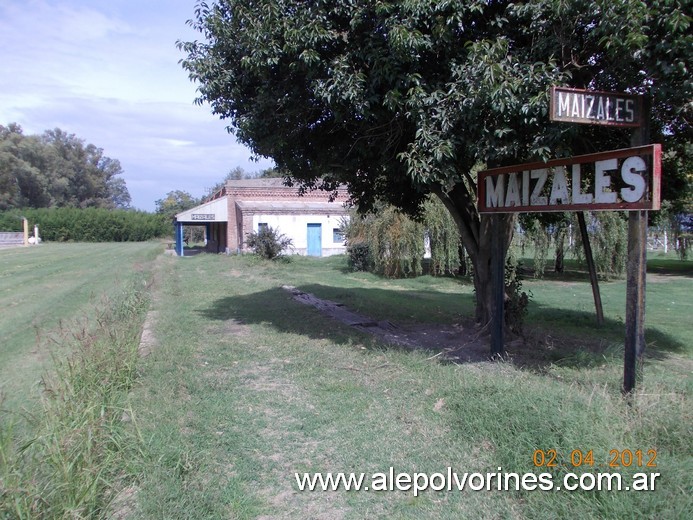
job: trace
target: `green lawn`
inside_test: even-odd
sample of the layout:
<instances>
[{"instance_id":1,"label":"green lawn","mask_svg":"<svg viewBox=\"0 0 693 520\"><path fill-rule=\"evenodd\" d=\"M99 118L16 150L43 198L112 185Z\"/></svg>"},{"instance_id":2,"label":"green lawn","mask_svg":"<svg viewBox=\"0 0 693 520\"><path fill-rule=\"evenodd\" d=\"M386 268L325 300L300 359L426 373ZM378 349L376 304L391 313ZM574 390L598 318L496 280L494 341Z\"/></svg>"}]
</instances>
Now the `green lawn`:
<instances>
[{"instance_id":1,"label":"green lawn","mask_svg":"<svg viewBox=\"0 0 693 520\"><path fill-rule=\"evenodd\" d=\"M441 362L429 352L412 352L383 345L292 300L281 285L292 285L379 319L447 323L472 315L473 289L457 279L425 277L392 281L363 273L348 273L344 258L321 259L295 258L288 262L261 262L252 257L201 256L186 259L166 258L159 294L154 302L156 347L142 363L140 385L132 397L137 423L147 444L136 487L135 518L682 518L691 507L691 350L690 295L693 285L690 270L661 273L648 286L648 342L652 343L642 379L630 404L621 397L624 282L603 285L607 325L594 331L589 283L581 280L524 282L533 294L528 330L529 345L513 348L517 359L532 350L535 362L523 367L511 362L456 364ZM657 450L657 470L634 467L617 469L627 478L637 471L661 472L655 492L429 491L414 497L412 492L300 492L295 483L294 472L412 472L497 472L542 472L531 462L536 449L557 450L560 466L550 470L557 480L570 470L570 452L592 450L597 466L577 471L606 471L611 450Z\"/></svg>"},{"instance_id":2,"label":"green lawn","mask_svg":"<svg viewBox=\"0 0 693 520\"><path fill-rule=\"evenodd\" d=\"M91 344L109 346L105 357L118 365L118 348L132 349L132 341L117 327L103 329L98 343L81 333L92 329L102 297L119 292L127 303L133 282L143 284L156 269L154 285L141 286L152 293L147 333L149 354L138 362L137 377L102 397L98 391L74 413L53 415L59 423L35 447L29 470L21 438L13 440L0 422L0 500L5 486L31 508L42 488L51 491L47 511L99 511L98 515L134 518L663 518L684 518L690 511L693 464L691 402L693 360L691 319L692 265L667 258L652 258L647 290L647 359L634 397L624 401L621 394L625 282L602 283L607 324L595 329L591 290L585 274L576 269L558 278L523 282L532 295L525 343L511 345L509 362L450 363L434 352L408 350L385 345L296 301L280 286L289 284L377 319L400 323L468 323L473 313L473 289L467 281L450 278L383 279L370 274L349 272L344 257L267 262L247 256L201 255L184 259L158 255L162 246L153 244L51 244L35 248L0 251L0 373L6 411L32 407L42 371L51 367L49 352L41 350L63 320L81 338L92 389L110 382L97 372L104 357L88 353ZM295 472L387 473L391 467L395 473L533 473L548 472L558 484L567 472L619 472L628 483L635 472L660 473L655 491L425 491L298 491ZM86 372L73 379L71 365L62 365L66 396L80 390ZM615 450L644 454L629 467L609 468ZM556 454L557 467L534 467L537 451ZM572 467L571 457L592 451L595 466ZM71 411L73 403L61 397L50 406ZM656 468L643 467L656 452ZM99 489L89 488L99 471ZM1 506L15 510L9 498Z\"/></svg>"},{"instance_id":3,"label":"green lawn","mask_svg":"<svg viewBox=\"0 0 693 520\"><path fill-rule=\"evenodd\" d=\"M157 242L142 243L96 244L77 243L63 244L44 244L38 247L3 249L0 253L0 391L6 396L5 406L14 409L29 405L38 396L41 374L51 363L51 343L46 337L55 333L60 322L73 322L92 318L100 300L118 290L142 270L142 266L156 256L163 249Z\"/></svg>"}]
</instances>

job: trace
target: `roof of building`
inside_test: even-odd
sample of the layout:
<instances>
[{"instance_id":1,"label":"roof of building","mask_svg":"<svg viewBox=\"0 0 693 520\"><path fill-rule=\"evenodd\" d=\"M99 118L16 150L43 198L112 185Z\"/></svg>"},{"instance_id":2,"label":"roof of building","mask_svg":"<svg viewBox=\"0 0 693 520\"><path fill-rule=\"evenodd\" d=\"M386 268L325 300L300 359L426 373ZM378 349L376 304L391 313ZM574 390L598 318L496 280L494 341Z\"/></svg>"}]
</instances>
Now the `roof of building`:
<instances>
[{"instance_id":1,"label":"roof of building","mask_svg":"<svg viewBox=\"0 0 693 520\"><path fill-rule=\"evenodd\" d=\"M228 204L226 198L218 198L182 212L178 213L175 218L179 222L195 223L214 222L228 222Z\"/></svg>"},{"instance_id":2,"label":"roof of building","mask_svg":"<svg viewBox=\"0 0 693 520\"><path fill-rule=\"evenodd\" d=\"M284 187L290 188L284 182L284 178L255 178L251 179L245 179L231 180L227 181L227 187L240 188L248 187L252 188L263 187L279 188ZM293 186L292 189L297 189L297 186Z\"/></svg>"},{"instance_id":3,"label":"roof of building","mask_svg":"<svg viewBox=\"0 0 693 520\"><path fill-rule=\"evenodd\" d=\"M323 202L279 201L237 201L236 204L241 210L246 211L273 213L325 213L344 214L348 213L348 209L340 202Z\"/></svg>"}]
</instances>

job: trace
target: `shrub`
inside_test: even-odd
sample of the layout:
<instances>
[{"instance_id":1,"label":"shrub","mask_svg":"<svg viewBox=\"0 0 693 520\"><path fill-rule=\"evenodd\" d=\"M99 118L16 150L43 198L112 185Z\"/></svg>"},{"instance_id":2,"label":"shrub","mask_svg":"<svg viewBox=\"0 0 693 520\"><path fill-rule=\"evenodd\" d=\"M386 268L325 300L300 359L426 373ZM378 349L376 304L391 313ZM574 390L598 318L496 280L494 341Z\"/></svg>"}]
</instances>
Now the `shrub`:
<instances>
[{"instance_id":1,"label":"shrub","mask_svg":"<svg viewBox=\"0 0 693 520\"><path fill-rule=\"evenodd\" d=\"M392 278L405 277L414 277L422 274L426 238L430 247L432 275L456 274L463 263L459 252L463 250L458 230L450 214L439 200L431 198L424 203L421 219L414 219L404 214L392 206L377 206L374 213L362 215L353 210L348 223L342 228L347 238L347 251L351 268L355 271L369 271Z\"/></svg>"},{"instance_id":2,"label":"shrub","mask_svg":"<svg viewBox=\"0 0 693 520\"><path fill-rule=\"evenodd\" d=\"M101 208L45 208L14 210L0 213L0 231L21 231L22 222L18 217L23 216L27 218L31 229L38 224L41 238L47 241L110 242L143 241L168 235L172 232L172 226L161 215L131 210L113 210Z\"/></svg>"},{"instance_id":3,"label":"shrub","mask_svg":"<svg viewBox=\"0 0 693 520\"><path fill-rule=\"evenodd\" d=\"M422 274L422 262L424 254L424 228L422 224L411 219L390 205L378 214L369 231L369 241L375 272L390 278L414 277Z\"/></svg>"},{"instance_id":4,"label":"shrub","mask_svg":"<svg viewBox=\"0 0 693 520\"><path fill-rule=\"evenodd\" d=\"M282 252L292 247L292 240L271 227L263 227L257 232L252 232L247 235L246 244L259 257L271 260L280 256Z\"/></svg>"},{"instance_id":5,"label":"shrub","mask_svg":"<svg viewBox=\"0 0 693 520\"><path fill-rule=\"evenodd\" d=\"M596 269L600 277L606 280L621 277L625 272L627 260L627 221L623 212L595 212L586 214L587 227L594 258ZM574 245L575 255L584 262L584 248L579 234Z\"/></svg>"},{"instance_id":6,"label":"shrub","mask_svg":"<svg viewBox=\"0 0 693 520\"><path fill-rule=\"evenodd\" d=\"M370 248L367 242L362 241L360 242L347 242L347 251L350 269L354 271L370 271L372 268L372 262L370 256Z\"/></svg>"},{"instance_id":7,"label":"shrub","mask_svg":"<svg viewBox=\"0 0 693 520\"><path fill-rule=\"evenodd\" d=\"M431 256L431 275L456 274L461 266L460 252L463 248L458 229L450 213L438 199L431 197L424 205L424 224L429 241Z\"/></svg>"},{"instance_id":8,"label":"shrub","mask_svg":"<svg viewBox=\"0 0 693 520\"><path fill-rule=\"evenodd\" d=\"M525 318L528 312L528 308L532 293L523 291L523 284L517 269L522 265L516 262L512 257L508 257L505 266L505 292L504 313L505 323L513 333L521 335Z\"/></svg>"}]
</instances>

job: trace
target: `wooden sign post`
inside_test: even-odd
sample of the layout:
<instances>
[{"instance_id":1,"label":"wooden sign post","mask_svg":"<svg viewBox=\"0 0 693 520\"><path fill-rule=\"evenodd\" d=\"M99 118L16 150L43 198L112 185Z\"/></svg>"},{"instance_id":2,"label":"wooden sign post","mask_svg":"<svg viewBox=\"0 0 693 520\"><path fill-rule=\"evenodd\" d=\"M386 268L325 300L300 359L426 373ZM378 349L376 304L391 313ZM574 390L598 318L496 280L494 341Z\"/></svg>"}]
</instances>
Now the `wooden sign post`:
<instances>
[{"instance_id":1,"label":"wooden sign post","mask_svg":"<svg viewBox=\"0 0 693 520\"><path fill-rule=\"evenodd\" d=\"M641 96L552 86L550 94L550 121L634 128L632 148L549 161L524 164L482 171L479 175L477 189L479 214L525 212L577 211L582 234L587 237L583 211L623 210L629 212L626 317L623 393L630 394L635 387L638 363L644 354L647 211L660 209L661 159L661 144L649 145L649 107ZM503 319L505 246L498 215L492 215L492 282L491 357L503 356ZM595 270L591 267L590 272L599 323L603 320Z\"/></svg>"},{"instance_id":2,"label":"wooden sign post","mask_svg":"<svg viewBox=\"0 0 693 520\"><path fill-rule=\"evenodd\" d=\"M626 321L626 351L624 361L624 392L631 392L635 383L635 359L641 356L644 348L644 315L645 257L647 211L660 209L661 159L661 144L650 145L541 162L536 162L486 170L479 173L477 190L478 196L478 209L480 214L527 212L602 211L629 211L629 244L627 316ZM503 352L502 340L503 312L498 297L502 300L505 250L496 214L494 218L493 236L492 281L495 298L491 325L492 335L492 358Z\"/></svg>"},{"instance_id":3,"label":"wooden sign post","mask_svg":"<svg viewBox=\"0 0 693 520\"><path fill-rule=\"evenodd\" d=\"M629 211L628 232L628 247L625 326L623 391L624 395L630 394L635 387L639 364L641 365L646 344L645 337L646 250L648 215L647 210ZM633 132L631 144L636 146L648 144L650 140L649 131L649 105L645 105L644 113L645 117L642 125Z\"/></svg>"},{"instance_id":4,"label":"wooden sign post","mask_svg":"<svg viewBox=\"0 0 693 520\"><path fill-rule=\"evenodd\" d=\"M490 333L491 337L491 359L497 360L503 358L504 354L504 322L505 286L505 256L506 252L503 228L500 215L491 215L492 222L491 253L491 285L492 297Z\"/></svg>"}]
</instances>

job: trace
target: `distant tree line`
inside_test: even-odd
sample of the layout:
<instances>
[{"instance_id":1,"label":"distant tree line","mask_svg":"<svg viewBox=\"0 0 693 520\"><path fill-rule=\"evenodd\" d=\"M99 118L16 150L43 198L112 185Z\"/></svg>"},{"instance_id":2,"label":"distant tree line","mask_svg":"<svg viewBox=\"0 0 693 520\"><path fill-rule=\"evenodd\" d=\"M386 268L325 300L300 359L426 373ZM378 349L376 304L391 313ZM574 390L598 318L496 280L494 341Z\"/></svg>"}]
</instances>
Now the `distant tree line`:
<instances>
[{"instance_id":1,"label":"distant tree line","mask_svg":"<svg viewBox=\"0 0 693 520\"><path fill-rule=\"evenodd\" d=\"M117 242L148 240L170 233L170 225L162 216L130 209L131 198L122 175L123 171L119 161L105 156L102 149L60 129L48 130L40 135L25 135L20 125L11 122L7 127L0 125L0 231L21 231L23 218L28 219L32 233L34 225L38 225L40 238L47 241Z\"/></svg>"},{"instance_id":2,"label":"distant tree line","mask_svg":"<svg viewBox=\"0 0 693 520\"><path fill-rule=\"evenodd\" d=\"M30 229L33 233L33 226L38 225L41 239L47 241L111 242L144 241L171 234L170 222L160 215L133 210L98 208L63 208L27 208L20 210L16 209L0 212L0 231L22 231L22 216L30 222Z\"/></svg>"},{"instance_id":3,"label":"distant tree line","mask_svg":"<svg viewBox=\"0 0 693 520\"><path fill-rule=\"evenodd\" d=\"M120 176L123 172L119 161L105 156L102 149L58 128L46 131L41 135L25 135L20 125L11 122L7 127L0 125L0 211L15 208L57 208L61 207L123 209L130 207L131 198L124 179Z\"/></svg>"}]
</instances>

